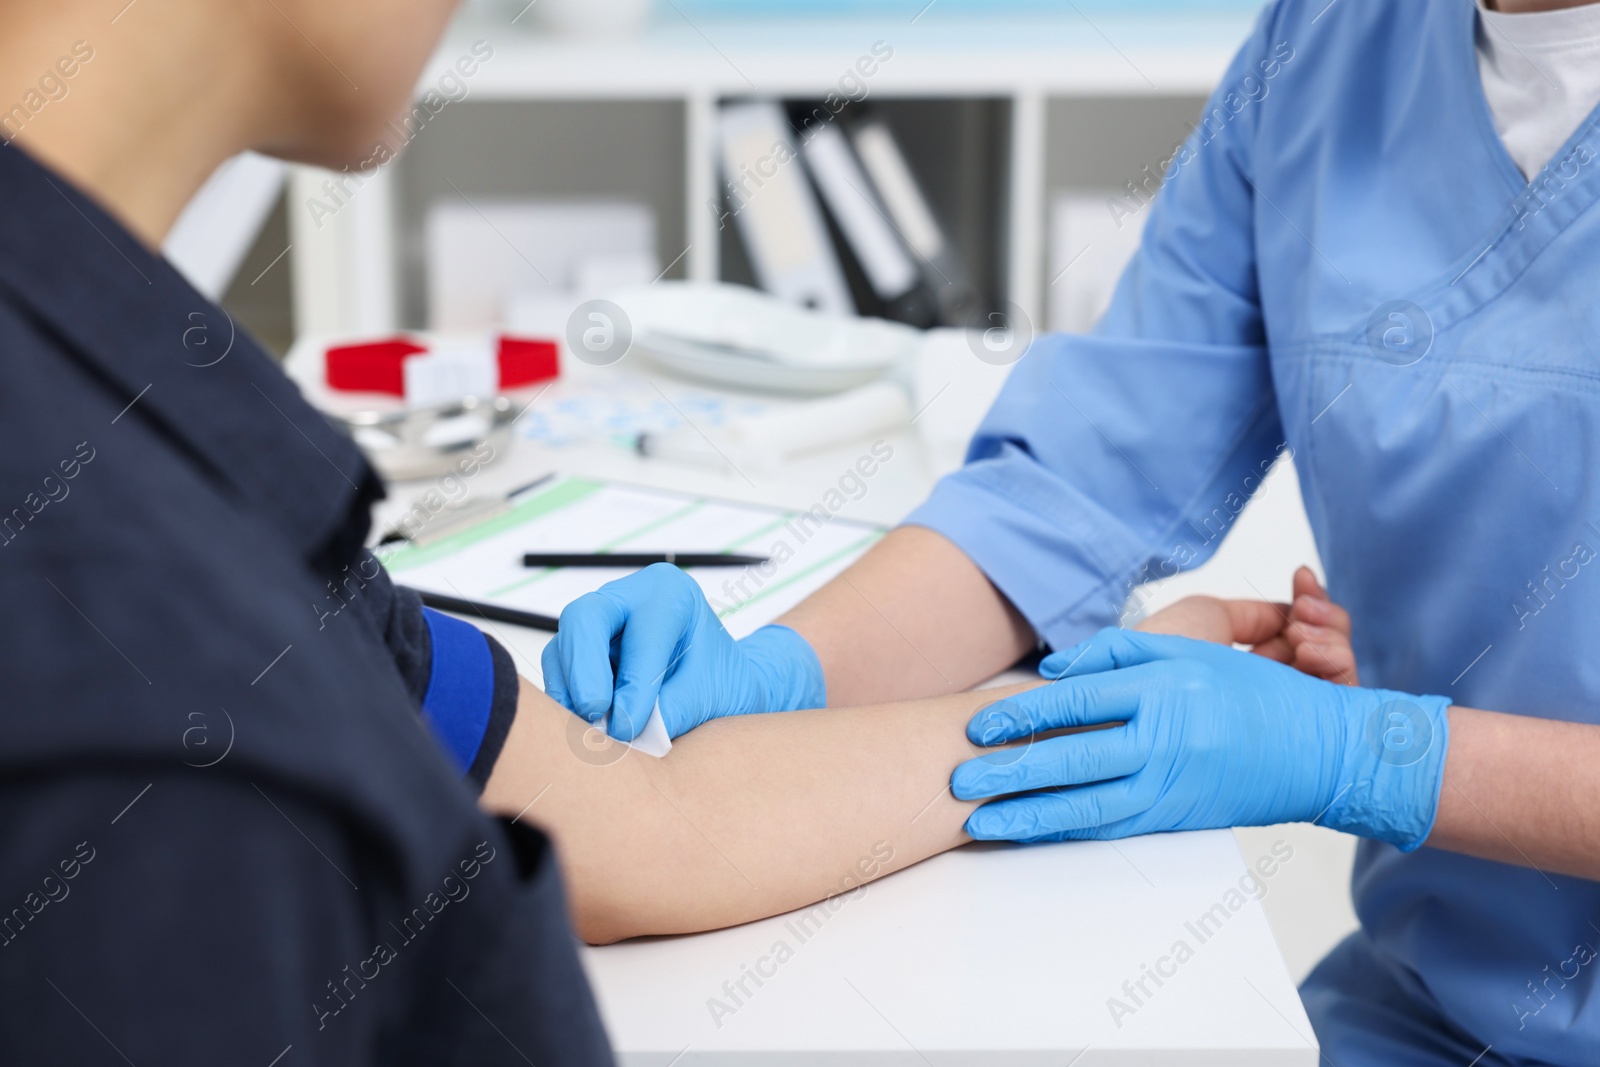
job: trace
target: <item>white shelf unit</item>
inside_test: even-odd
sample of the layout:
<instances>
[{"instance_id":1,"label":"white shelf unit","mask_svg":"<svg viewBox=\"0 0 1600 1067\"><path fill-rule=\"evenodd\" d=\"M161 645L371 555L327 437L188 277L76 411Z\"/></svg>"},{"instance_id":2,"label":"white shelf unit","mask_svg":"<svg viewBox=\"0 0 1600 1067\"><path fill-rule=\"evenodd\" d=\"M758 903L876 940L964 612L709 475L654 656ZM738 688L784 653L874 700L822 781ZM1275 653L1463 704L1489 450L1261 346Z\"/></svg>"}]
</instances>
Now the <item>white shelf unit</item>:
<instances>
[{"instance_id":1,"label":"white shelf unit","mask_svg":"<svg viewBox=\"0 0 1600 1067\"><path fill-rule=\"evenodd\" d=\"M658 207L661 263L675 263L670 276L715 280L726 273L716 215L707 205L720 195L712 138L718 101L741 96L823 100L879 41L894 51L863 83L869 105L893 108L896 102L989 101L1004 149L993 191L995 291L1042 323L1047 199L1053 188L1115 189L1159 163L1198 118L1200 107L1251 27L1248 14L1139 19L1075 13L1029 18L940 18L932 5L914 22L865 19L763 20L688 23L667 3L653 26L633 39L596 41L555 38L490 15L501 7L493 0L469 9L438 50L419 86L419 95L479 40L495 51L466 82L469 95L432 118L398 161L368 177L335 215L314 221L308 206L330 175L301 167L291 180L289 208L298 332L378 331L419 325L420 216L430 187L493 195L551 196L541 174L565 196L577 191L639 191Z\"/></svg>"}]
</instances>

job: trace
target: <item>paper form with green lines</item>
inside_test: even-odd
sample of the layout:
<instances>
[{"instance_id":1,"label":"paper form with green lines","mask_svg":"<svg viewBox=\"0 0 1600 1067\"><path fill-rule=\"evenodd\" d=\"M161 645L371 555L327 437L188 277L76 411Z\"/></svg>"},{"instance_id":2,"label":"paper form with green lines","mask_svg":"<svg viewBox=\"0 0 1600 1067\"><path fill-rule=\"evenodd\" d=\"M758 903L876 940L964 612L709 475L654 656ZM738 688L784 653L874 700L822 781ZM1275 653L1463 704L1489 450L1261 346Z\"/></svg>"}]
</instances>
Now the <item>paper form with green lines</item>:
<instances>
[{"instance_id":1,"label":"paper form with green lines","mask_svg":"<svg viewBox=\"0 0 1600 1067\"><path fill-rule=\"evenodd\" d=\"M521 559L526 552L695 552L767 556L770 562L754 567L687 568L734 637L741 637L778 617L849 565L885 534L884 528L835 516L822 503L809 510L788 510L577 477L562 477L529 490L514 500L510 510L434 542L400 547L383 558L396 583L429 592L553 616L574 600L627 572L616 568L525 568Z\"/></svg>"}]
</instances>

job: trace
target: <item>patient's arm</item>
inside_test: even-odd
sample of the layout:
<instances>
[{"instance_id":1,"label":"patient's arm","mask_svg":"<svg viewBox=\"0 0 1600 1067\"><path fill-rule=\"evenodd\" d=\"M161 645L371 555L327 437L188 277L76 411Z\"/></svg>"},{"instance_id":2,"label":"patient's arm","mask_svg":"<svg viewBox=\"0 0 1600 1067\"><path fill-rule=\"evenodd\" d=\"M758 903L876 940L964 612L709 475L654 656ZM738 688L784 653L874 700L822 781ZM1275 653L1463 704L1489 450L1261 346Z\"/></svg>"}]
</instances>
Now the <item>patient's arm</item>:
<instances>
[{"instance_id":1,"label":"patient's arm","mask_svg":"<svg viewBox=\"0 0 1600 1067\"><path fill-rule=\"evenodd\" d=\"M1041 682L879 706L732 717L714 720L677 739L668 758L658 760L620 746L525 682L515 722L482 799L486 809L536 822L555 838L563 859L575 924L583 939L597 944L639 935L689 932L732 925L804 906L963 843L962 825L976 804L956 801L948 790L949 775L958 764L981 751L966 740L966 724L981 707ZM1289 646L1276 647L1289 618L1285 608L1264 603L1190 598L1148 618L1140 629L1257 646L1263 654L1292 659Z\"/></svg>"},{"instance_id":2,"label":"patient's arm","mask_svg":"<svg viewBox=\"0 0 1600 1067\"><path fill-rule=\"evenodd\" d=\"M518 714L482 801L493 812L523 815L554 836L563 861L576 928L585 941L601 943L639 935L687 932L727 926L791 910L966 842L961 826L976 804L955 801L947 785L953 767L980 751L965 739L966 722L982 707L1027 685L873 707L717 719L676 740L669 756L659 760L623 749L525 682Z\"/></svg>"}]
</instances>

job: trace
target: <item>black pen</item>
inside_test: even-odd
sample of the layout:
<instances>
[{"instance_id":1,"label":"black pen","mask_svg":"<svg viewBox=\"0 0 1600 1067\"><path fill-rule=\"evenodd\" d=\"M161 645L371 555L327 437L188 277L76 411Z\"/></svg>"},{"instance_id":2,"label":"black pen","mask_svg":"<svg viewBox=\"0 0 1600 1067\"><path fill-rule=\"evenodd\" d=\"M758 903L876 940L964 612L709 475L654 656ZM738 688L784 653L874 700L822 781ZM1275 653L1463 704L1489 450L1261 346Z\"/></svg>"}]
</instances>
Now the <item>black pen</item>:
<instances>
[{"instance_id":1,"label":"black pen","mask_svg":"<svg viewBox=\"0 0 1600 1067\"><path fill-rule=\"evenodd\" d=\"M418 590L423 605L439 610L467 616L475 616L490 621L503 622L553 632L559 629L559 620L553 617L445 595Z\"/></svg>"},{"instance_id":2,"label":"black pen","mask_svg":"<svg viewBox=\"0 0 1600 1067\"><path fill-rule=\"evenodd\" d=\"M741 567L769 563L768 557L715 553L668 553L526 553L523 558L524 567L553 568L557 567L642 568L658 563L674 564L680 567Z\"/></svg>"}]
</instances>

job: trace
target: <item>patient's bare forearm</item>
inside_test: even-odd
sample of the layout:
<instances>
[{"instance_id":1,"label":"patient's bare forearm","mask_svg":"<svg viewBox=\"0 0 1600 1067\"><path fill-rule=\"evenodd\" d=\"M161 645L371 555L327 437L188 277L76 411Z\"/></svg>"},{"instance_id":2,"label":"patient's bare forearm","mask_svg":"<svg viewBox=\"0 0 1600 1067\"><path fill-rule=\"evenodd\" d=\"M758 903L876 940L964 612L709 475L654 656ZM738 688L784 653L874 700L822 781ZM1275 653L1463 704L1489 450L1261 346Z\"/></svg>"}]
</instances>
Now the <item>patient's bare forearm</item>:
<instances>
[{"instance_id":1,"label":"patient's bare forearm","mask_svg":"<svg viewBox=\"0 0 1600 1067\"><path fill-rule=\"evenodd\" d=\"M954 543L932 530L915 526L895 529L857 563L779 620L804 636L816 651L824 669L830 706L841 707L959 692L1002 672L1035 646L1032 628L975 564Z\"/></svg>"},{"instance_id":2,"label":"patient's bare forearm","mask_svg":"<svg viewBox=\"0 0 1600 1067\"><path fill-rule=\"evenodd\" d=\"M589 942L602 943L645 934L683 933L727 926L779 913L825 898L967 841L960 827L975 804L955 801L947 786L954 766L979 751L965 740L965 724L978 709L1026 685L873 707L745 716L713 721L676 740L671 754L659 760L617 746L525 682L518 715L483 799L485 808L533 821L552 835L561 854L577 930Z\"/></svg>"}]
</instances>

